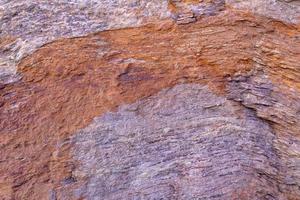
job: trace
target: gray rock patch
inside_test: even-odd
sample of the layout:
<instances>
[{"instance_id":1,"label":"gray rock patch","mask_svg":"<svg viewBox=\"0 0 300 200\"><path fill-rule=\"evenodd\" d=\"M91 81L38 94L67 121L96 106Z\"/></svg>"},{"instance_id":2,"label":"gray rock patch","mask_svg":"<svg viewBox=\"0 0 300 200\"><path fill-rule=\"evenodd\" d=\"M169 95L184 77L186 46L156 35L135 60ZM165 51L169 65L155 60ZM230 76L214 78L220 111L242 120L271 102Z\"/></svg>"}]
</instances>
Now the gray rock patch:
<instances>
[{"instance_id":1,"label":"gray rock patch","mask_svg":"<svg viewBox=\"0 0 300 200\"><path fill-rule=\"evenodd\" d=\"M283 199L282 192L278 189L282 180L281 171L282 167L273 145L275 137L271 129L267 124L256 117L252 110L243 108L238 104L215 95L205 86L193 84L176 85L174 88L166 89L153 96L130 105L121 106L117 112L107 113L100 117L95 119L93 123L79 132L73 139L74 144L73 149L74 159L80 163L73 173L74 179L87 181L85 186L72 190L73 194L88 199L238 199L244 195L244 199Z\"/></svg>"}]
</instances>

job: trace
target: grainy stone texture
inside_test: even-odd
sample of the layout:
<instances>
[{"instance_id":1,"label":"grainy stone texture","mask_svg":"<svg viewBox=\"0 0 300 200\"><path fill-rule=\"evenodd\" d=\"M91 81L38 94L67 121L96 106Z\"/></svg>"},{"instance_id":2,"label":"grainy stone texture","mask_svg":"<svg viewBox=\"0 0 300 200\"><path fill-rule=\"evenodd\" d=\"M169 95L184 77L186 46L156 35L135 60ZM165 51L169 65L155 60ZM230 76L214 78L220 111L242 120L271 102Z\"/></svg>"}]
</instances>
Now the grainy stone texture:
<instances>
[{"instance_id":1,"label":"grainy stone texture","mask_svg":"<svg viewBox=\"0 0 300 200\"><path fill-rule=\"evenodd\" d=\"M0 5L0 200L83 199L190 199L194 197L206 199L267 199L300 200L300 180L300 123L300 50L299 1L242 1L218 0L122 1L78 1L16 1L1 0Z\"/></svg>"},{"instance_id":2,"label":"grainy stone texture","mask_svg":"<svg viewBox=\"0 0 300 200\"><path fill-rule=\"evenodd\" d=\"M298 0L263 0L265 1L257 0L226 0L226 4L235 8L240 9L246 10L257 14L262 15L282 21L289 23L293 23L298 24L300 19L300 1Z\"/></svg>"},{"instance_id":3,"label":"grainy stone texture","mask_svg":"<svg viewBox=\"0 0 300 200\"><path fill-rule=\"evenodd\" d=\"M287 189L289 190L290 198L295 196L300 197L300 192L299 188L300 182L300 139L299 141L300 126L299 122L300 118L300 103L299 99L300 93L297 91L287 87L273 85L268 79L268 76L261 70L257 70L246 75L234 77L229 84L229 99L233 99L238 102L240 102L246 107L255 110L257 116L266 121L272 126L275 131L277 136L274 142L274 146L278 155L281 159L282 163L285 167L284 172L284 180L286 184L283 188L284 188L288 185Z\"/></svg>"},{"instance_id":4,"label":"grainy stone texture","mask_svg":"<svg viewBox=\"0 0 300 200\"><path fill-rule=\"evenodd\" d=\"M242 107L238 104L215 95L206 87L194 84L186 84L163 90L156 95L128 106L121 106L116 113L109 113L95 119L93 123L75 135L73 147L74 158L82 163L78 169L74 170L72 178L77 181L86 180L85 184L72 192L67 190L59 199L70 199L65 197L71 193L77 198L82 196L88 199L121 199L125 197L129 199L284 199L284 189L280 186L285 184L285 177L281 177L281 173L285 168L280 159L274 146L275 137L269 125L256 117L253 111ZM299 177L293 180L300 181Z\"/></svg>"},{"instance_id":5,"label":"grainy stone texture","mask_svg":"<svg viewBox=\"0 0 300 200\"><path fill-rule=\"evenodd\" d=\"M0 49L0 79L2 77L2 81L9 82L15 80L15 76L8 76L16 72L15 65L24 57L30 54L38 48L45 44L62 37L73 37L80 36L99 31L129 27L133 27L144 24L155 19L161 19L170 16L167 0L153 0L149 1L129 0L70 0L57 0L53 1L43 0L34 1L30 0L21 1L17 0L1 0L0 5L0 38L5 38L8 36L14 38L11 42Z\"/></svg>"},{"instance_id":6,"label":"grainy stone texture","mask_svg":"<svg viewBox=\"0 0 300 200\"><path fill-rule=\"evenodd\" d=\"M209 15L216 15L219 11L224 10L225 6L231 6L235 8L249 11L289 23L299 23L300 11L299 1L259 0L242 1L232 0L149 0L103 0L99 1L95 0L57 0L53 1L41 0L36 1L28 0L2 0L0 3L0 83L7 83L16 81L21 78L17 73L17 65L21 59L30 54L43 45L62 37L76 37L99 31L138 26L161 19L172 18L179 24L185 24L195 22L197 18Z\"/></svg>"}]
</instances>

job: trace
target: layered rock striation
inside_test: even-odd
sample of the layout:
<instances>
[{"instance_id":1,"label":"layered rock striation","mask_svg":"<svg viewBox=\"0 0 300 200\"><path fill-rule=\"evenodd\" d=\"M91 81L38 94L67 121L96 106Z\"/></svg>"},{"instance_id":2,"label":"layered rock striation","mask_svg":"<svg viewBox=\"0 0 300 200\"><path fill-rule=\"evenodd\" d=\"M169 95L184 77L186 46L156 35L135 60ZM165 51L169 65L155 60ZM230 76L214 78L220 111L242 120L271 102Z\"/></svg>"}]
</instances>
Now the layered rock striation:
<instances>
[{"instance_id":1,"label":"layered rock striation","mask_svg":"<svg viewBox=\"0 0 300 200\"><path fill-rule=\"evenodd\" d=\"M10 1L2 0L0 7L0 199L67 199L279 199L300 200L300 58L299 1L259 0L244 1L220 0L204 1L196 0L142 1L132 0L96 1L90 0L66 1L62 0L50 1Z\"/></svg>"}]
</instances>

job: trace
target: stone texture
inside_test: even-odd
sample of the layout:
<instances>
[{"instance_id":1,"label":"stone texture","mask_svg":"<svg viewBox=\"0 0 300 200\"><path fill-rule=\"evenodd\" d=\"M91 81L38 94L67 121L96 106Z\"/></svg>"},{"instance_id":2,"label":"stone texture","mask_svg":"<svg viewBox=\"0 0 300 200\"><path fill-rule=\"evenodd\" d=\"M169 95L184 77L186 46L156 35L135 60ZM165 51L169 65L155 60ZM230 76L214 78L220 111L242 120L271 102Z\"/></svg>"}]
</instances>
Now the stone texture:
<instances>
[{"instance_id":1,"label":"stone texture","mask_svg":"<svg viewBox=\"0 0 300 200\"><path fill-rule=\"evenodd\" d=\"M235 8L240 9L246 10L257 14L262 15L282 21L289 23L293 23L298 24L300 19L300 1L298 0L267 0L263 1L259 0L226 0L226 4Z\"/></svg>"},{"instance_id":2,"label":"stone texture","mask_svg":"<svg viewBox=\"0 0 300 200\"><path fill-rule=\"evenodd\" d=\"M298 1L224 1L220 0L124 1L4 1L0 1L0 136L0 199L154 199L194 199L299 199L300 177L299 123L300 109L300 54ZM147 165L165 159L167 164ZM129 155L138 155L146 151L150 153L144 155L125 157ZM206 163L197 163L200 156ZM146 172L149 177L146 181L142 171ZM107 160L102 152L107 150ZM166 117L162 112L171 112ZM101 169L110 169L104 173ZM196 168L203 165L203 169Z\"/></svg>"},{"instance_id":3,"label":"stone texture","mask_svg":"<svg viewBox=\"0 0 300 200\"><path fill-rule=\"evenodd\" d=\"M250 73L247 75L234 77L229 84L229 98L241 103L246 107L255 110L257 116L266 121L271 125L276 133L277 137L274 142L274 146L277 150L282 162L285 167L284 171L285 175L284 179L289 187L290 199L300 196L299 189L298 189L300 181L299 179L300 175L299 139L300 127L299 122L300 114L299 116L300 107L299 100L300 92L285 86L272 84L262 70L258 70Z\"/></svg>"},{"instance_id":4,"label":"stone texture","mask_svg":"<svg viewBox=\"0 0 300 200\"><path fill-rule=\"evenodd\" d=\"M43 45L62 37L76 37L99 31L128 27L132 27L144 24L152 20L164 18L170 16L167 0L153 0L149 1L127 0L103 0L99 1L95 0L57 0L53 1L43 0L34 1L30 0L23 1L15 0L2 0L0 4L0 17L1 27L0 38L9 36L13 38L12 42L5 45L0 53L0 74L4 82L10 82L14 80L10 75L15 72L15 65L24 57L30 54Z\"/></svg>"},{"instance_id":5,"label":"stone texture","mask_svg":"<svg viewBox=\"0 0 300 200\"><path fill-rule=\"evenodd\" d=\"M138 26L161 19L172 18L180 24L195 22L197 18L209 15L216 15L219 11L224 10L225 6L249 11L289 23L299 23L300 11L299 1L259 0L244 1L228 0L155 0L148 1L144 0L107 0L103 1L89 0L71 0L73 1L59 0L52 1L42 0L35 1L29 0L22 1L14 0L1 0L0 5L0 83L7 83L16 81L21 78L17 73L17 65L23 58L32 53L38 48L59 38L74 37L83 36L93 32Z\"/></svg>"},{"instance_id":6,"label":"stone texture","mask_svg":"<svg viewBox=\"0 0 300 200\"><path fill-rule=\"evenodd\" d=\"M84 185L72 191L59 191L58 195L59 199L69 199L67 194L73 194L75 199L82 197L89 199L121 199L125 197L129 199L273 199L284 199L284 188L282 188L286 183L285 177L281 177L281 172L286 169L277 153L281 149L275 149L274 142L276 138L269 125L256 117L253 111L242 107L238 104L215 95L206 87L194 84L176 85L174 88L166 89L151 97L142 100L132 105L120 107L116 113L108 113L99 118L95 119L93 123L83 130L76 134L72 141L74 158L82 163L72 174L72 178L77 181L87 181Z\"/></svg>"}]
</instances>

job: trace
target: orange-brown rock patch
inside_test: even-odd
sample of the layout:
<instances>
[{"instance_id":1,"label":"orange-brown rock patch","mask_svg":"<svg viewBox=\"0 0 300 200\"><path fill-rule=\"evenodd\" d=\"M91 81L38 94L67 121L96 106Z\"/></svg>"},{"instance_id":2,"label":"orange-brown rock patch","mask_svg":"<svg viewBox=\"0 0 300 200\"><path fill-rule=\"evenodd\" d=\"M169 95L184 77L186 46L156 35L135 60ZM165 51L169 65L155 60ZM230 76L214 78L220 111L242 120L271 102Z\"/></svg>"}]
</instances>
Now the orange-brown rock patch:
<instances>
[{"instance_id":1,"label":"orange-brown rock patch","mask_svg":"<svg viewBox=\"0 0 300 200\"><path fill-rule=\"evenodd\" d=\"M237 73L245 73L251 71L256 65L255 57L263 58L266 63L265 68L274 84L285 84L300 92L299 73L299 65L293 62L299 60L297 37L299 28L282 24L265 18L251 16L247 14L230 12L213 17L206 17L193 24L183 25L177 25L170 21L166 21L137 28L123 29L92 34L85 37L62 39L43 46L33 54L22 60L18 67L22 80L1 88L0 117L1 140L0 145L4 150L0 152L0 197L6 199L47 199L51 191L60 186L61 182L70 176L74 163L69 156L67 140L71 134L90 123L93 118L113 109L122 104L134 102L139 99L153 94L164 88L180 83L194 82L208 84L212 90L221 95L225 94L227 78ZM270 51L266 48L273 49L278 49L278 53ZM63 141L67 141L65 146L59 146ZM288 67L283 67L286 62Z\"/></svg>"}]
</instances>

